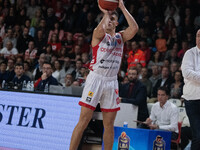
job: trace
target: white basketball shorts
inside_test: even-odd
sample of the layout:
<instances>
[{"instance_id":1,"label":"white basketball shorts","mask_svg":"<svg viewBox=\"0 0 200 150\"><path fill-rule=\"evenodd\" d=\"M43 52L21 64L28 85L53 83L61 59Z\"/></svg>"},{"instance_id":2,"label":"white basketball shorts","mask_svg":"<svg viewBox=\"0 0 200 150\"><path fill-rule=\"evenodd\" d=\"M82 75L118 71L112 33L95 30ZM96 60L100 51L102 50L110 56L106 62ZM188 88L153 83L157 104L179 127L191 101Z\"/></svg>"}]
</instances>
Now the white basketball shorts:
<instances>
[{"instance_id":1,"label":"white basketball shorts","mask_svg":"<svg viewBox=\"0 0 200 150\"><path fill-rule=\"evenodd\" d=\"M81 99L79 102L79 105L84 106L93 110L95 110L96 106L97 106L98 102L100 103L101 111L108 112L112 112L120 110L119 102L118 85L117 76L111 77L107 77L97 74L92 71L91 70L87 77L86 82Z\"/></svg>"}]
</instances>

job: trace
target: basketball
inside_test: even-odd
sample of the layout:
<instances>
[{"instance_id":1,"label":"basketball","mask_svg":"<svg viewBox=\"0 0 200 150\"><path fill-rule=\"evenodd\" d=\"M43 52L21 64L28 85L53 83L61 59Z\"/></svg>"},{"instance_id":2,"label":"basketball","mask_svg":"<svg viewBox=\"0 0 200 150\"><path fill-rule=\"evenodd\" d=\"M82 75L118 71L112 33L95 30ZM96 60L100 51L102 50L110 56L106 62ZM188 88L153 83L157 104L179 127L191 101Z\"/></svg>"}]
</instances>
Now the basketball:
<instances>
[{"instance_id":1,"label":"basketball","mask_svg":"<svg viewBox=\"0 0 200 150\"><path fill-rule=\"evenodd\" d=\"M106 10L111 10L111 11L115 10L118 6L119 2L119 0L99 0L99 3L100 7Z\"/></svg>"}]
</instances>

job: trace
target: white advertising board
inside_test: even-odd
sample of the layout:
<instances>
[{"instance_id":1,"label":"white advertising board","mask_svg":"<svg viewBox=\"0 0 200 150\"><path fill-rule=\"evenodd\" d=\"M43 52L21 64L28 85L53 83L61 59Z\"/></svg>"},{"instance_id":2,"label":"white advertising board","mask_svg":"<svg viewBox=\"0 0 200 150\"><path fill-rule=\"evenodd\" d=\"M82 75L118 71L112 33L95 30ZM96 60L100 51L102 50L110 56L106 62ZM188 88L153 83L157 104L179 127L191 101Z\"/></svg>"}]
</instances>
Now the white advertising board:
<instances>
[{"instance_id":1,"label":"white advertising board","mask_svg":"<svg viewBox=\"0 0 200 150\"><path fill-rule=\"evenodd\" d=\"M38 150L68 150L72 133L75 126L78 121L81 107L78 105L79 97L74 97L54 95L41 94L31 93L15 92L5 91L0 91L0 149L7 148L13 149Z\"/></svg>"}]
</instances>

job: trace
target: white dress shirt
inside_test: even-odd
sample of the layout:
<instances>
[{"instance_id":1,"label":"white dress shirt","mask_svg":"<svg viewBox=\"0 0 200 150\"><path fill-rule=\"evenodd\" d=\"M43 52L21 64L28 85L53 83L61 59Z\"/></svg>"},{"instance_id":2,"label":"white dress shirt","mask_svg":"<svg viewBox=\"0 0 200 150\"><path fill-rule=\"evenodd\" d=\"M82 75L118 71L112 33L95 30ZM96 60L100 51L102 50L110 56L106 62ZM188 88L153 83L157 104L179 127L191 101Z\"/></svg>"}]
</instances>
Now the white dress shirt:
<instances>
[{"instance_id":1,"label":"white dress shirt","mask_svg":"<svg viewBox=\"0 0 200 150\"><path fill-rule=\"evenodd\" d=\"M181 68L184 79L184 82L185 84L183 88L183 95L182 97L187 100L195 100L200 99L200 50L197 46L188 50L184 55L182 62Z\"/></svg>"},{"instance_id":2,"label":"white dress shirt","mask_svg":"<svg viewBox=\"0 0 200 150\"><path fill-rule=\"evenodd\" d=\"M150 118L151 119L153 124L157 124L159 126L159 130L160 129L166 130L178 133L178 124L179 114L177 106L176 106L172 103L168 101L162 106L164 107L160 107L160 102L157 102L152 106Z\"/></svg>"}]
</instances>

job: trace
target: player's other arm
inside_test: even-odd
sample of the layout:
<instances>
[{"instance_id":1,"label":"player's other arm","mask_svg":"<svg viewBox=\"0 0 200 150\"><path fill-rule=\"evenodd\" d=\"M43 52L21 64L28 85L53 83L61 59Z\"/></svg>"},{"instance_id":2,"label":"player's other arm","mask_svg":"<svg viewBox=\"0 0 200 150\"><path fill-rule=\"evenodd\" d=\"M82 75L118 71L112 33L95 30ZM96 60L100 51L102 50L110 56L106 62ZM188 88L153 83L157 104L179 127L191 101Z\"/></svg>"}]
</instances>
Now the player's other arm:
<instances>
[{"instance_id":1,"label":"player's other arm","mask_svg":"<svg viewBox=\"0 0 200 150\"><path fill-rule=\"evenodd\" d=\"M106 32L105 25L106 27L106 23L108 23L109 19L109 11L108 11L104 9L102 9L99 5L99 9L104 13L104 15L102 19L96 28L94 29L92 39L92 47L96 46L102 39L104 36Z\"/></svg>"},{"instance_id":2,"label":"player's other arm","mask_svg":"<svg viewBox=\"0 0 200 150\"><path fill-rule=\"evenodd\" d=\"M125 7L123 1L124 0L119 0L119 7L123 13L128 23L128 26L125 30L121 31L123 37L123 41L125 42L133 38L134 36L137 32L139 28L138 25L135 20Z\"/></svg>"}]
</instances>

